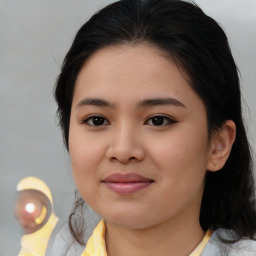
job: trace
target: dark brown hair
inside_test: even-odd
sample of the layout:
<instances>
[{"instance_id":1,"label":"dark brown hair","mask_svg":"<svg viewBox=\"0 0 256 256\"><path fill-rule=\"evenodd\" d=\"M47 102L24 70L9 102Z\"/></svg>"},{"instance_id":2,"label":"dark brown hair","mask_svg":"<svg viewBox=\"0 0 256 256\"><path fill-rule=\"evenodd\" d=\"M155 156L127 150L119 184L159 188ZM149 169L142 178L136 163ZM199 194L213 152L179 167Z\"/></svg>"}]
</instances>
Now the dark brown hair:
<instances>
[{"instance_id":1,"label":"dark brown hair","mask_svg":"<svg viewBox=\"0 0 256 256\"><path fill-rule=\"evenodd\" d=\"M109 45L132 44L138 44L144 42L157 46L169 55L187 74L190 79L190 85L203 101L207 111L209 134L221 127L226 120L233 120L237 128L237 136L230 155L224 167L219 172L207 172L205 185L200 214L200 223L204 230L210 228L214 230L220 228L233 229L238 235L238 240L245 237L253 238L256 231L256 221L254 187L252 172L252 162L250 149L242 117L240 88L237 68L231 53L227 38L222 28L212 18L208 16L195 4L178 0L121 0L107 6L91 17L89 21L84 24L78 32L69 51L66 56L56 84L55 97L58 104L58 113L65 143L68 150L69 124L72 100L75 82L78 74L85 60L99 49ZM79 240L74 229L70 226L74 236ZM76 207L82 204L83 200L79 200Z\"/></svg>"}]
</instances>

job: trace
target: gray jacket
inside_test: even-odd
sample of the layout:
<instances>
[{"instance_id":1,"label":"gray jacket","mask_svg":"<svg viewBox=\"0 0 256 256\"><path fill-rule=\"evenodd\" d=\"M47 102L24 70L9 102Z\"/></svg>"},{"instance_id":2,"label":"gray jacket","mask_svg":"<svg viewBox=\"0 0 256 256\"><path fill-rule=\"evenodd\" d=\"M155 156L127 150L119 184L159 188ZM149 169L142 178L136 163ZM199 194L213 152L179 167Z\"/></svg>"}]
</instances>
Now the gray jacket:
<instances>
[{"instance_id":1,"label":"gray jacket","mask_svg":"<svg viewBox=\"0 0 256 256\"><path fill-rule=\"evenodd\" d=\"M227 230L223 229L219 229L214 231L211 237L203 251L201 256L256 256L256 241L250 240L242 240L238 242L232 244L228 244L221 241L220 237L226 239L230 240L235 237L234 232ZM85 248L85 246L82 246L75 242L70 233L67 225L68 224L64 223L59 226L53 235L49 244L46 256L80 256ZM93 225L87 228L87 232L85 235L85 241L87 241L93 229Z\"/></svg>"}]
</instances>

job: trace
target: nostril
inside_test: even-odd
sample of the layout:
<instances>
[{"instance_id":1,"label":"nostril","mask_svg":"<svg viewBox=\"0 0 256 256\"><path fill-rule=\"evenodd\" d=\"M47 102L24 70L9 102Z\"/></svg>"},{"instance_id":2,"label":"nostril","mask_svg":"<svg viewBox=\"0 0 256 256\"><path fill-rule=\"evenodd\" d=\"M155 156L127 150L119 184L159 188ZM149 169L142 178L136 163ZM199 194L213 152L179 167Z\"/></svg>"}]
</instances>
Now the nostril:
<instances>
[{"instance_id":1,"label":"nostril","mask_svg":"<svg viewBox=\"0 0 256 256\"><path fill-rule=\"evenodd\" d=\"M128 162L133 161L137 159L136 157L127 157L129 158L118 156L120 157L116 157L115 156L111 157L112 162L113 161Z\"/></svg>"},{"instance_id":2,"label":"nostril","mask_svg":"<svg viewBox=\"0 0 256 256\"><path fill-rule=\"evenodd\" d=\"M121 141L120 140L116 142L111 144L106 150L106 158L112 161L119 161L123 163L138 161L140 161L144 159L145 155L145 153L139 143L131 143L131 141L126 141L122 143L117 143Z\"/></svg>"}]
</instances>

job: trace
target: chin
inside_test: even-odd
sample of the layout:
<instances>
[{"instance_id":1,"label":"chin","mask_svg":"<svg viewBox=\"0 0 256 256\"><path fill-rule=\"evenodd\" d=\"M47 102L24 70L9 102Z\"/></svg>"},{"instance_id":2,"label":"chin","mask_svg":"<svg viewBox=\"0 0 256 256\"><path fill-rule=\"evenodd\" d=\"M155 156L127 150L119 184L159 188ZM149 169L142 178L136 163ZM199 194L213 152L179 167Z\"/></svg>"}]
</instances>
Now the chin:
<instances>
[{"instance_id":1,"label":"chin","mask_svg":"<svg viewBox=\"0 0 256 256\"><path fill-rule=\"evenodd\" d=\"M131 212L127 213L121 212L123 213L117 213L109 215L104 217L105 221L112 224L113 225L121 226L127 228L140 229L144 229L149 227L152 226L152 220L148 220L145 218L145 214L141 215L138 215L138 212L137 212L133 214Z\"/></svg>"}]
</instances>

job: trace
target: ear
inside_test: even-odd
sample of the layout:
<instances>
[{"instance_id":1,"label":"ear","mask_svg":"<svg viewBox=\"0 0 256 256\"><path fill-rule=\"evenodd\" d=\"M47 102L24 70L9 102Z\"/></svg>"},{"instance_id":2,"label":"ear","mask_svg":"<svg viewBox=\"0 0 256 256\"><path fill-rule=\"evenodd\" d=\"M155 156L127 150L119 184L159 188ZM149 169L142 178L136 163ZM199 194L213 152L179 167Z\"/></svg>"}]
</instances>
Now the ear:
<instances>
[{"instance_id":1,"label":"ear","mask_svg":"<svg viewBox=\"0 0 256 256\"><path fill-rule=\"evenodd\" d=\"M236 127L235 123L231 120L227 120L220 129L215 133L211 139L208 158L207 169L208 171L212 171L212 172L220 170L225 164L230 154L236 135Z\"/></svg>"}]
</instances>

